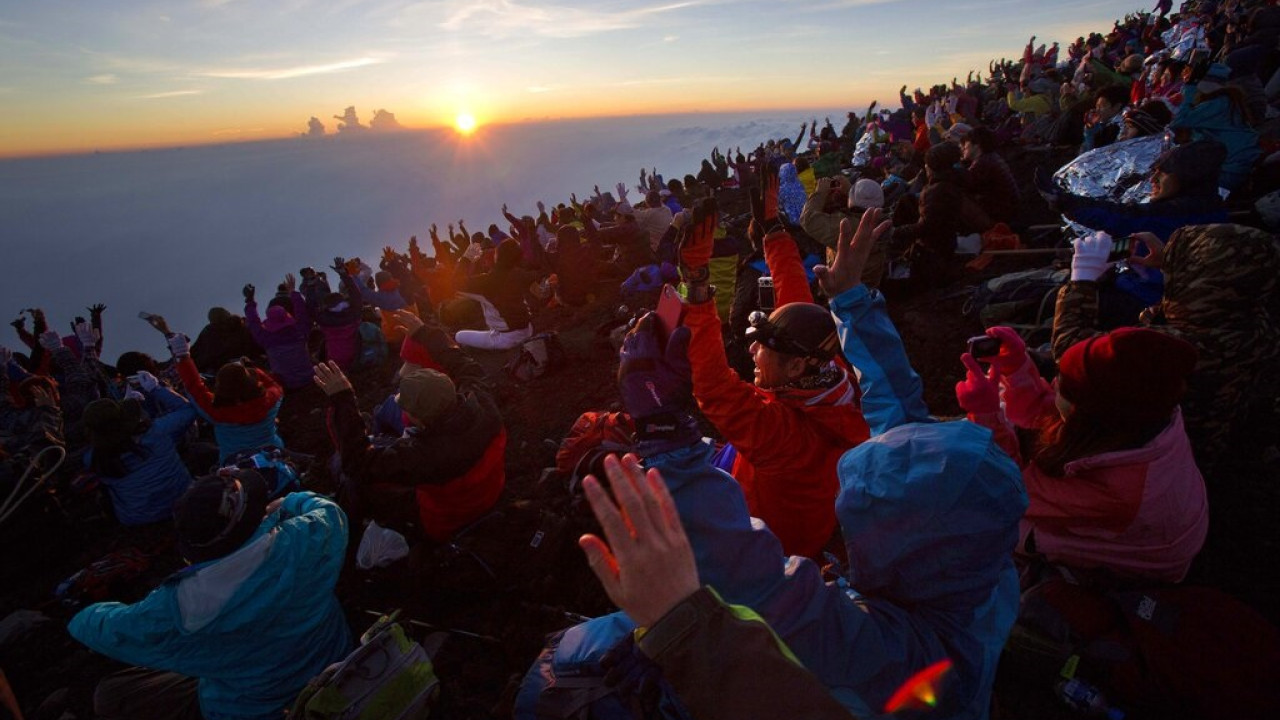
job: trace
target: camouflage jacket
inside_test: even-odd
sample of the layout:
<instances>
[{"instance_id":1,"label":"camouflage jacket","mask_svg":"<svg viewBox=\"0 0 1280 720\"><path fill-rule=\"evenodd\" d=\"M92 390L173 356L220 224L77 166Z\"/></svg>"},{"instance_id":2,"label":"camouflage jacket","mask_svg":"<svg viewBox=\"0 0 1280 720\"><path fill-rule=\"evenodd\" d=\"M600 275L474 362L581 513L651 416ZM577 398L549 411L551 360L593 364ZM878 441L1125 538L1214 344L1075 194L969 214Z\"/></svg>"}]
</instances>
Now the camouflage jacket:
<instances>
[{"instance_id":1,"label":"camouflage jacket","mask_svg":"<svg viewBox=\"0 0 1280 720\"><path fill-rule=\"evenodd\" d=\"M1202 469L1212 464L1228 446L1232 424L1246 412L1251 402L1274 397L1277 389L1274 369L1280 360L1280 339L1275 322L1280 296L1280 245L1272 234L1239 225L1217 224L1183 227L1174 233L1164 251L1165 292L1161 302L1143 312L1140 322L1144 326L1188 341L1198 349L1199 359L1181 404L1188 432ZM1098 290L1094 282L1070 282L1059 291L1052 340L1054 357L1059 359L1072 345L1097 334Z\"/></svg>"}]
</instances>

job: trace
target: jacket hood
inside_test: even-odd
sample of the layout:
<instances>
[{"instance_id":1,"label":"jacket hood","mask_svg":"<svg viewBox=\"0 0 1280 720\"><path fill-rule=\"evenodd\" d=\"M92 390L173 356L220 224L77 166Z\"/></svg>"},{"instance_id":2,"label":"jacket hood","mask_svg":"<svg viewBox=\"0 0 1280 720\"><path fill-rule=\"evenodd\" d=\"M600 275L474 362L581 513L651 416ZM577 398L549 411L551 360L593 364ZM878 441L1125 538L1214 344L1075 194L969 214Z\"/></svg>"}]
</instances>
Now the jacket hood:
<instances>
[{"instance_id":1,"label":"jacket hood","mask_svg":"<svg viewBox=\"0 0 1280 720\"><path fill-rule=\"evenodd\" d=\"M296 321L286 309L278 305L269 307L266 312L266 317L262 324L263 328L271 333L294 325Z\"/></svg>"},{"instance_id":2,"label":"jacket hood","mask_svg":"<svg viewBox=\"0 0 1280 720\"><path fill-rule=\"evenodd\" d=\"M1272 234L1240 225L1216 224L1183 227L1172 235L1165 251L1165 291L1159 310L1169 324L1192 325L1203 327L1229 327L1252 326L1269 323L1264 302L1275 292L1280 281L1280 247Z\"/></svg>"},{"instance_id":3,"label":"jacket hood","mask_svg":"<svg viewBox=\"0 0 1280 720\"><path fill-rule=\"evenodd\" d=\"M994 444L990 431L975 424L961 422L903 424L867 441L845 453L838 465L840 488L835 508L848 550L850 585L860 593L907 605L923 604L976 607L988 598L997 585L1018 539L1019 522L1029 504L1018 465Z\"/></svg>"}]
</instances>

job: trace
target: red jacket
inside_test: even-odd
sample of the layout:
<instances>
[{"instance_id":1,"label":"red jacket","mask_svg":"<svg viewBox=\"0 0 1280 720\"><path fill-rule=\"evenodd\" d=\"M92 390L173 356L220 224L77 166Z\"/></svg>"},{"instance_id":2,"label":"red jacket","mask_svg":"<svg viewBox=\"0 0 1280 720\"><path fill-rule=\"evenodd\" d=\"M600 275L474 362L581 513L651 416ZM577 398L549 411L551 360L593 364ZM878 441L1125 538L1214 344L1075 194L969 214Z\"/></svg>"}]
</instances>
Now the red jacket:
<instances>
[{"instance_id":1,"label":"red jacket","mask_svg":"<svg viewBox=\"0 0 1280 720\"><path fill-rule=\"evenodd\" d=\"M764 520L789 554L818 557L835 529L835 499L838 489L836 465L843 453L870 437L869 429L858 407L856 386L844 370L842 379L831 389L766 391L741 380L728 365L714 302L688 306L683 323L692 331L689 354L692 367L694 395L704 415L739 453L732 473L742 487L751 514ZM766 241L766 258L774 277L777 305L798 301L812 302L795 244L784 234L775 234Z\"/></svg>"}]
</instances>

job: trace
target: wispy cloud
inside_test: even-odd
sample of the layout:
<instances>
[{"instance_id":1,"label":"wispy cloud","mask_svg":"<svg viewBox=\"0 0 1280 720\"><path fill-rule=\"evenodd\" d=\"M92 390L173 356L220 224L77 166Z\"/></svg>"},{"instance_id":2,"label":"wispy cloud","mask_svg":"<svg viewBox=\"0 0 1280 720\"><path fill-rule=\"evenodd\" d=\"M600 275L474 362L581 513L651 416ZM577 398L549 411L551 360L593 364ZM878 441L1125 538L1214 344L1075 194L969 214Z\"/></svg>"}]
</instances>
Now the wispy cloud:
<instances>
[{"instance_id":1,"label":"wispy cloud","mask_svg":"<svg viewBox=\"0 0 1280 720\"><path fill-rule=\"evenodd\" d=\"M148 100L180 97L203 94L203 90L190 89L186 90L171 91L138 96L138 99Z\"/></svg>"},{"instance_id":2,"label":"wispy cloud","mask_svg":"<svg viewBox=\"0 0 1280 720\"><path fill-rule=\"evenodd\" d=\"M526 88L526 92L533 93L543 93L550 92L554 90L554 88L549 86L530 86Z\"/></svg>"},{"instance_id":3,"label":"wispy cloud","mask_svg":"<svg viewBox=\"0 0 1280 720\"><path fill-rule=\"evenodd\" d=\"M551 38L574 38L640 27L652 18L689 8L715 3L719 0L687 0L615 10L601 10L560 5L536 6L511 0L469 0L456 3L440 26L447 31L473 33L492 38L502 38L530 34Z\"/></svg>"},{"instance_id":4,"label":"wispy cloud","mask_svg":"<svg viewBox=\"0 0 1280 720\"><path fill-rule=\"evenodd\" d=\"M112 85L119 82L119 77L114 74L101 74L88 77L84 79L85 84L100 85Z\"/></svg>"},{"instance_id":5,"label":"wispy cloud","mask_svg":"<svg viewBox=\"0 0 1280 720\"><path fill-rule=\"evenodd\" d=\"M342 72L386 62L385 58L361 57L331 63L275 68L219 69L210 70L194 73L198 76L225 79L280 80Z\"/></svg>"}]
</instances>

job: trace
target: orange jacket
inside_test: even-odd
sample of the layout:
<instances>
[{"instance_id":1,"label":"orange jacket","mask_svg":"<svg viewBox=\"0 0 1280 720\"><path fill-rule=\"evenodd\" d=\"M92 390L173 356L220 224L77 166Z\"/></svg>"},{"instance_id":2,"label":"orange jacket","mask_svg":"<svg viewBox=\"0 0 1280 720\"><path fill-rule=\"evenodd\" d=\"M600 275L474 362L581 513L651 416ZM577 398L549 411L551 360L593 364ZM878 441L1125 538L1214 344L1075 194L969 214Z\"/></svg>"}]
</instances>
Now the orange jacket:
<instances>
[{"instance_id":1,"label":"orange jacket","mask_svg":"<svg viewBox=\"0 0 1280 720\"><path fill-rule=\"evenodd\" d=\"M728 365L714 302L688 306L684 322L692 332L689 352L695 397L703 414L740 454L732 472L742 488L751 514L762 519L780 540L786 553L814 557L820 554L835 528L835 499L838 488L836 464L843 453L869 437L869 430L857 403L856 387L847 374L831 389L765 391L741 380ZM775 293L779 305L803 297L812 302L796 247L786 234L775 234L765 242L766 258L774 277Z\"/></svg>"}]
</instances>

